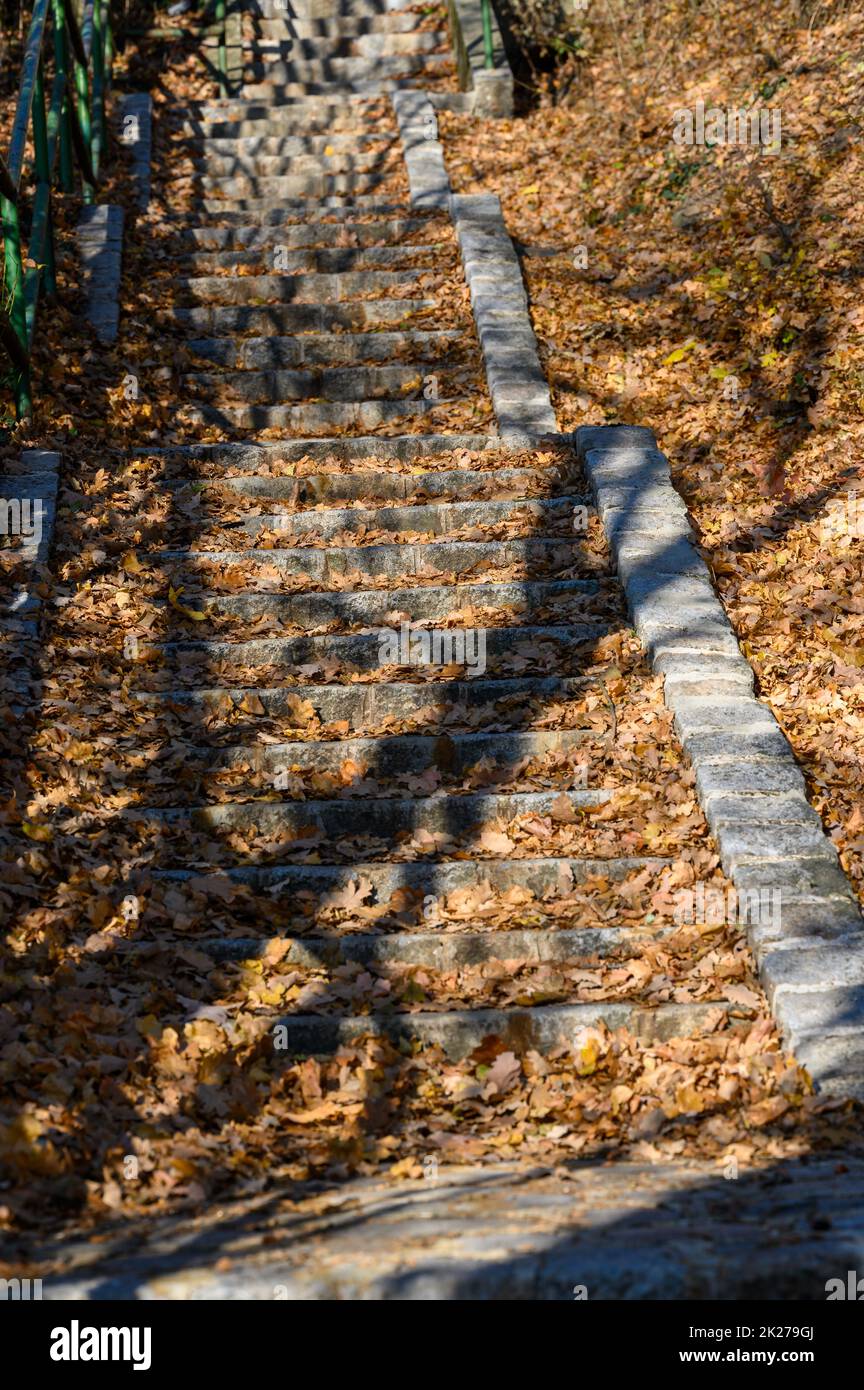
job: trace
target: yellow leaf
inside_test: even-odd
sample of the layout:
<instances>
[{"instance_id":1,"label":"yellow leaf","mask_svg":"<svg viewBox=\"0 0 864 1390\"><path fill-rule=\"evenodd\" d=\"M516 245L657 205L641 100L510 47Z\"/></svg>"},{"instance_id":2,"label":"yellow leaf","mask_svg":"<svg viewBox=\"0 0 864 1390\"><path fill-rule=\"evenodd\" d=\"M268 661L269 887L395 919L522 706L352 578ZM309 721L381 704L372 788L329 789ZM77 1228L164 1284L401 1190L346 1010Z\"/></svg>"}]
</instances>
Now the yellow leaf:
<instances>
[{"instance_id":1,"label":"yellow leaf","mask_svg":"<svg viewBox=\"0 0 864 1390\"><path fill-rule=\"evenodd\" d=\"M180 595L183 591L182 589L176 590L171 586L169 586L169 601L170 605L185 616L196 621L201 621L207 619L207 612L204 610L195 610L185 607L180 601Z\"/></svg>"},{"instance_id":2,"label":"yellow leaf","mask_svg":"<svg viewBox=\"0 0 864 1390\"><path fill-rule=\"evenodd\" d=\"M520 191L522 196L528 196L536 194L539 192L539 184L534 183L523 187Z\"/></svg>"},{"instance_id":3,"label":"yellow leaf","mask_svg":"<svg viewBox=\"0 0 864 1390\"><path fill-rule=\"evenodd\" d=\"M51 827L28 822L23 822L22 827L23 833L32 840L40 842L47 842L51 840L53 836L53 832Z\"/></svg>"},{"instance_id":4,"label":"yellow leaf","mask_svg":"<svg viewBox=\"0 0 864 1390\"><path fill-rule=\"evenodd\" d=\"M324 152L325 156L333 156L335 153L335 148L329 144L325 147Z\"/></svg>"},{"instance_id":5,"label":"yellow leaf","mask_svg":"<svg viewBox=\"0 0 864 1390\"><path fill-rule=\"evenodd\" d=\"M125 571L130 574L136 574L142 572L143 567L134 551L129 551L124 555L122 563Z\"/></svg>"},{"instance_id":6,"label":"yellow leaf","mask_svg":"<svg viewBox=\"0 0 864 1390\"><path fill-rule=\"evenodd\" d=\"M663 365L672 365L682 360L696 345L695 341L691 341L674 350L667 357L663 359Z\"/></svg>"},{"instance_id":7,"label":"yellow leaf","mask_svg":"<svg viewBox=\"0 0 864 1390\"><path fill-rule=\"evenodd\" d=\"M277 1006L281 1001L285 992L285 985L279 985L268 989L260 990L259 997L261 1004L268 1006Z\"/></svg>"},{"instance_id":8,"label":"yellow leaf","mask_svg":"<svg viewBox=\"0 0 864 1390\"><path fill-rule=\"evenodd\" d=\"M584 1076L590 1076L596 1069L599 1058L599 1049L597 1041L591 1038L581 1048L579 1054L579 1075Z\"/></svg>"},{"instance_id":9,"label":"yellow leaf","mask_svg":"<svg viewBox=\"0 0 864 1390\"><path fill-rule=\"evenodd\" d=\"M691 1083L686 1083L677 1089L675 1097L675 1103L678 1113L685 1114L700 1114L704 1109L704 1102L702 1097Z\"/></svg>"}]
</instances>

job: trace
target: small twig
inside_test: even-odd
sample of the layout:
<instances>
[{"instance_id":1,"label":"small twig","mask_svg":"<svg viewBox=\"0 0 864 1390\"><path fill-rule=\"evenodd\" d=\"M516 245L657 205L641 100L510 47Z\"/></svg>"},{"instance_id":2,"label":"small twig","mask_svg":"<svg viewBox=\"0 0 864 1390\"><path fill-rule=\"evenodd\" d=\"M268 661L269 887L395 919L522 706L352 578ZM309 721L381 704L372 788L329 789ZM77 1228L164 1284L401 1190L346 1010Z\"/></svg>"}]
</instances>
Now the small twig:
<instances>
[{"instance_id":1,"label":"small twig","mask_svg":"<svg viewBox=\"0 0 864 1390\"><path fill-rule=\"evenodd\" d=\"M794 244L791 228L781 221L776 211L770 186L761 177L758 173L753 162L745 158L745 166L747 170L747 180L753 185L760 195L766 214L781 237L787 249L791 249Z\"/></svg>"}]
</instances>

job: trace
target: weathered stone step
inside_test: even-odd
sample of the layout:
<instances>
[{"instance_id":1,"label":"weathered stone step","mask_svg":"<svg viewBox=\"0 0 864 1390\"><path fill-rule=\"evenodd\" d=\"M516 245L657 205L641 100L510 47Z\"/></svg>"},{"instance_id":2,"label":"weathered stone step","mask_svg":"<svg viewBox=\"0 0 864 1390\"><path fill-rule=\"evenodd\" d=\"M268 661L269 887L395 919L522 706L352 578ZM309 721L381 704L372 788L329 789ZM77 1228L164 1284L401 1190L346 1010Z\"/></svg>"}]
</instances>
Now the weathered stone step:
<instances>
[{"instance_id":1,"label":"weathered stone step","mask_svg":"<svg viewBox=\"0 0 864 1390\"><path fill-rule=\"evenodd\" d=\"M300 39L327 38L331 36L350 36L372 34L395 34L410 33L416 30L417 14L398 11L361 15L352 3L350 11L326 18L320 17L301 18L298 14L290 14L256 17L255 26L262 35L280 38L287 34Z\"/></svg>"},{"instance_id":2,"label":"weathered stone step","mask_svg":"<svg viewBox=\"0 0 864 1390\"><path fill-rule=\"evenodd\" d=\"M225 198L205 197L192 201L192 213L197 217L199 213L226 225L246 225L253 217L263 225L274 225L286 222L304 222L313 220L316 213L322 221L341 210L349 222L367 213L373 216L408 215L408 202L373 194L333 195L313 197L290 197L284 193L277 196L260 198L232 196L230 200Z\"/></svg>"},{"instance_id":3,"label":"weathered stone step","mask_svg":"<svg viewBox=\"0 0 864 1390\"><path fill-rule=\"evenodd\" d=\"M235 139L283 136L300 137L343 135L387 135L392 142L399 138L395 117L389 112L386 120L367 116L364 109L370 105L370 98L356 98L353 106L337 101L328 103L326 98L320 97L313 101L287 101L283 105L271 106L266 102L234 102L223 107L206 107L197 112L192 109L178 127L178 133L188 139Z\"/></svg>"},{"instance_id":4,"label":"weathered stone step","mask_svg":"<svg viewBox=\"0 0 864 1390\"><path fill-rule=\"evenodd\" d=\"M231 177L198 175L197 184L211 199L220 198L242 207L249 206L255 200L262 200L276 206L284 200L370 195L401 171L395 164L392 168L382 166L369 172L328 173L326 169L302 171L289 175Z\"/></svg>"},{"instance_id":5,"label":"weathered stone step","mask_svg":"<svg viewBox=\"0 0 864 1390\"><path fill-rule=\"evenodd\" d=\"M443 72L453 61L449 53L429 53L416 60L406 54L391 61L380 60L376 64L357 58L333 58L333 63L314 68L308 63L308 77L305 65L283 73L275 72L273 81L251 81L253 74L245 74L243 95L247 100L278 104L301 97L342 96L344 92L354 96L386 96L407 88L414 89L419 79L435 75L435 68ZM356 71L350 76L335 70L337 64L357 64Z\"/></svg>"},{"instance_id":6,"label":"weathered stone step","mask_svg":"<svg viewBox=\"0 0 864 1390\"><path fill-rule=\"evenodd\" d=\"M317 57L300 55L286 59L269 57L244 63L245 96L254 97L272 90L275 100L286 88L289 95L297 88L308 93L332 87L338 90L362 91L367 89L364 84L374 81L379 84L382 79L405 79L417 75L429 73L453 61L450 54L409 49L395 53L371 54L348 56L326 52Z\"/></svg>"},{"instance_id":7,"label":"weathered stone step","mask_svg":"<svg viewBox=\"0 0 864 1390\"><path fill-rule=\"evenodd\" d=\"M163 310L164 315L195 334L221 337L230 335L281 336L293 332L310 332L325 333L337 328L360 331L378 326L406 325L412 314L437 307L435 300L427 298L382 299L336 303L283 302L266 305L236 304L204 304L193 307L176 307Z\"/></svg>"},{"instance_id":8,"label":"weathered stone step","mask_svg":"<svg viewBox=\"0 0 864 1390\"><path fill-rule=\"evenodd\" d=\"M609 804L617 793L609 789L501 794L492 793L448 794L435 797L359 798L297 801L264 800L221 803L194 807L130 808L124 814L132 823L164 827L183 826L200 831L226 832L234 830L269 835L296 835L305 828L314 827L330 841L355 835L371 835L390 840L403 833L420 830L454 836L479 833L498 824L507 824L520 817L551 815L566 802L574 816Z\"/></svg>"},{"instance_id":9,"label":"weathered stone step","mask_svg":"<svg viewBox=\"0 0 864 1390\"><path fill-rule=\"evenodd\" d=\"M256 27L262 35L280 38L286 34L302 39L327 38L333 36L350 36L372 34L401 34L415 31L417 23L417 14L397 11L362 15L352 2L350 10L331 17L300 18L298 14L290 14L256 17Z\"/></svg>"},{"instance_id":10,"label":"weathered stone step","mask_svg":"<svg viewBox=\"0 0 864 1390\"><path fill-rule=\"evenodd\" d=\"M252 371L286 367L390 360L405 352L433 354L437 351L444 353L463 337L458 330L407 330L400 332L311 334L244 339L208 338L187 340L184 347L194 356L207 359L226 369Z\"/></svg>"},{"instance_id":11,"label":"weathered stone step","mask_svg":"<svg viewBox=\"0 0 864 1390\"><path fill-rule=\"evenodd\" d=\"M357 366L310 371L275 370L263 371L252 370L216 372L195 372L184 374L182 380L194 395L218 393L219 399L241 401L256 405L307 401L366 402L385 397L401 397L409 391L422 398L425 379L437 373L436 382L441 389L446 368L434 361L380 366Z\"/></svg>"},{"instance_id":12,"label":"weathered stone step","mask_svg":"<svg viewBox=\"0 0 864 1390\"><path fill-rule=\"evenodd\" d=\"M193 203L193 211L203 211L212 222L212 226L207 226L208 231L244 229L252 222L260 229L295 225L304 227L322 223L326 225L344 223L355 225L360 217L369 216L371 226L380 221L409 219L411 210L406 201L359 195L350 199L335 197L312 199L281 199L275 204L266 200L237 200L233 209L227 206L224 200L200 200Z\"/></svg>"},{"instance_id":13,"label":"weathered stone step","mask_svg":"<svg viewBox=\"0 0 864 1390\"><path fill-rule=\"evenodd\" d=\"M317 68L328 71L331 60L353 58L371 61L392 58L405 54L418 55L439 50L448 40L444 30L420 30L347 32L337 29L311 34L298 31L296 21L291 21L290 33L272 28L261 38L245 46L245 56L250 59L256 71L266 73L269 63L284 69L286 63L300 63L305 67L311 60Z\"/></svg>"},{"instance_id":14,"label":"weathered stone step","mask_svg":"<svg viewBox=\"0 0 864 1390\"><path fill-rule=\"evenodd\" d=\"M182 639L153 644L176 671L178 681L186 676L190 657L214 663L232 661L246 668L277 665L290 669L312 664L333 663L359 671L376 671L385 666L405 664L390 655L379 632L364 634L255 638L233 642L204 638ZM567 624L550 624L486 629L482 671L511 653L515 645L543 641L559 643L569 659L576 660L570 647L598 639L609 632L607 623L574 622ZM478 649L473 638L468 653L469 665L479 661ZM454 664L456 659L448 645L443 664ZM435 700L436 690L425 681L429 703ZM359 693L354 702L358 709L363 705ZM423 669L436 669L431 663Z\"/></svg>"},{"instance_id":15,"label":"weathered stone step","mask_svg":"<svg viewBox=\"0 0 864 1390\"><path fill-rule=\"evenodd\" d=\"M458 618L461 610L483 607L518 607L520 621L526 621L549 604L571 597L597 594L599 585L593 579L578 579L552 582L525 581L503 584L468 584L347 592L285 594L251 592L222 595L209 591L193 601L208 612L248 617L251 622L267 614L284 623L306 628L322 627L335 623L351 627L373 626L399 628L393 613L410 615L410 622L427 622Z\"/></svg>"},{"instance_id":16,"label":"weathered stone step","mask_svg":"<svg viewBox=\"0 0 864 1390\"><path fill-rule=\"evenodd\" d=\"M189 144L191 149L207 158L255 158L265 156L279 156L285 159L292 159L298 156L369 152L373 153L393 148L397 136L393 132L359 129L355 131L312 135L275 135L265 133L237 138L209 137L190 137Z\"/></svg>"},{"instance_id":17,"label":"weathered stone step","mask_svg":"<svg viewBox=\"0 0 864 1390\"><path fill-rule=\"evenodd\" d=\"M280 245L289 250L322 247L351 247L358 248L401 243L425 229L434 234L436 223L414 217L391 218L377 221L357 222L341 216L331 221L290 222L287 216L281 220L274 216L273 220L259 225L224 227L215 226L189 227L183 229L182 237L199 247L212 249L231 248L248 252L256 249ZM337 210L330 209L331 218Z\"/></svg>"},{"instance_id":18,"label":"weathered stone step","mask_svg":"<svg viewBox=\"0 0 864 1390\"><path fill-rule=\"evenodd\" d=\"M223 565L244 561L272 566L287 574L303 574L310 582L348 574L401 577L447 573L466 574L480 565L513 565L528 566L533 563L560 563L562 568L574 568L578 559L575 541L531 538L489 542L444 540L418 544L387 543L356 547L346 546L323 550L312 547L291 547L237 551L215 551L167 550L159 552L159 562L194 561Z\"/></svg>"},{"instance_id":19,"label":"weathered stone step","mask_svg":"<svg viewBox=\"0 0 864 1390\"><path fill-rule=\"evenodd\" d=\"M363 271L334 274L234 276L179 276L173 282L181 292L203 303L218 305L234 305L260 301L276 303L299 303L329 306L361 295L402 289L407 293L426 271L403 269L399 271Z\"/></svg>"},{"instance_id":20,"label":"weathered stone step","mask_svg":"<svg viewBox=\"0 0 864 1390\"><path fill-rule=\"evenodd\" d=\"M590 506L588 497L577 495L563 495L556 498L426 503L396 508L336 508L313 511L266 513L248 517L231 525L255 535L262 529L277 530L288 536L299 533L319 536L324 540L346 532L391 530L395 532L414 531L432 535L446 536L467 526L478 527L494 526L508 521L517 514L531 517L538 535L554 524L565 522L570 526L575 508Z\"/></svg>"},{"instance_id":21,"label":"weathered stone step","mask_svg":"<svg viewBox=\"0 0 864 1390\"><path fill-rule=\"evenodd\" d=\"M378 76L372 75L380 68L381 64L369 65L369 76L357 75L351 78L344 76L301 78L295 81L254 82L247 78L244 87L244 96L252 102L277 104L299 98L349 94L368 97L388 95L400 90L416 88L418 80L427 75L433 66L450 64L452 60L449 54L441 55L431 54L416 62L407 56L400 59ZM358 60L334 60L354 63Z\"/></svg>"},{"instance_id":22,"label":"weathered stone step","mask_svg":"<svg viewBox=\"0 0 864 1390\"><path fill-rule=\"evenodd\" d=\"M356 271L401 268L411 261L415 267L422 260L438 259L440 265L442 246L419 244L399 247L335 248L291 250L275 240L266 246L211 253L196 251L190 254L191 267L196 275L207 276L219 271L238 267L263 266L269 274L333 274Z\"/></svg>"},{"instance_id":23,"label":"weathered stone step","mask_svg":"<svg viewBox=\"0 0 864 1390\"><path fill-rule=\"evenodd\" d=\"M324 20L335 23L344 22L345 16L354 19L399 13L407 9L408 0L291 0L291 14L273 14L272 9L267 17L287 23L319 21ZM261 0L261 5L266 9L272 0ZM413 22L416 23L416 16L412 16Z\"/></svg>"},{"instance_id":24,"label":"weathered stone step","mask_svg":"<svg viewBox=\"0 0 864 1390\"><path fill-rule=\"evenodd\" d=\"M351 963L365 965L412 964L440 971L498 961L517 960L538 964L547 963L581 964L610 957L625 959L636 952L646 939L660 939L669 934L669 928L634 927L628 928L611 926L579 929L555 929L543 928L502 931L468 931L457 933L408 932L377 936L356 934L310 936L293 940L281 959L285 964L307 969ZM269 943L280 938L234 937L195 941L195 950L202 950L216 961L240 961L264 956Z\"/></svg>"},{"instance_id":25,"label":"weathered stone step","mask_svg":"<svg viewBox=\"0 0 864 1390\"><path fill-rule=\"evenodd\" d=\"M611 1032L623 1027L645 1043L689 1036L710 1024L721 1004L666 1004L654 1008L622 1002L539 1006L532 1008L456 1010L445 1013L423 1013L337 1017L289 1015L278 1018L278 1024L284 1028L285 1049L274 1054L288 1062L296 1055L321 1055L335 1052L338 1047L371 1033L389 1037L392 1041L418 1041L427 1046L439 1045L453 1061L472 1053L488 1036L498 1038L504 1047L521 1055L532 1049L544 1054L562 1045L571 1045L581 1029L605 1025Z\"/></svg>"},{"instance_id":26,"label":"weathered stone step","mask_svg":"<svg viewBox=\"0 0 864 1390\"><path fill-rule=\"evenodd\" d=\"M188 869L156 869L152 875L158 879L201 886L203 892L211 883L216 891L222 879L262 891L280 890L289 901L300 900L302 894L320 899L325 907L329 897L354 884L366 889L361 901L386 905L397 890L407 889L421 898L484 890L491 895L521 887L538 898L552 897L598 878L617 883L645 870L659 871L674 861L660 857L629 857L598 859L549 856L523 859L373 862L350 865L293 864L281 865L241 865L203 873ZM138 884L134 873L128 882L131 888Z\"/></svg>"},{"instance_id":27,"label":"weathered stone step","mask_svg":"<svg viewBox=\"0 0 864 1390\"><path fill-rule=\"evenodd\" d=\"M218 156L211 151L194 160L201 187L221 189L225 180L232 180L243 194L272 191L279 192L283 184L290 185L293 176L312 177L312 192L324 176L345 175L392 175L400 170L401 152L390 147L367 151L345 150L334 151L328 148L317 154L250 154L234 152ZM359 178L348 182L347 192L361 187L366 192L369 185ZM329 184L324 191L333 193L347 190ZM377 179L370 186L377 186Z\"/></svg>"},{"instance_id":28,"label":"weathered stone step","mask_svg":"<svg viewBox=\"0 0 864 1390\"><path fill-rule=\"evenodd\" d=\"M371 125L384 111L390 117L392 108L389 102L376 94L359 94L345 90L316 95L307 95L288 103L297 114L311 117L339 114L348 112L358 115ZM244 92L241 96L231 96L191 101L175 109L175 116L199 118L212 116L217 120L238 112L244 116L250 108L260 109L262 118L266 118L268 108L255 101L250 101ZM274 112L279 112L281 108L273 107Z\"/></svg>"},{"instance_id":29,"label":"weathered stone step","mask_svg":"<svg viewBox=\"0 0 864 1390\"><path fill-rule=\"evenodd\" d=\"M332 430L369 430L399 420L406 420L426 414L440 406L454 404L449 400L429 401L423 399L391 400L382 399L369 401L306 403L292 406L228 405L221 406L205 404L187 408L183 413L188 422L231 429L251 431L277 429L293 432L314 432L322 434Z\"/></svg>"},{"instance_id":30,"label":"weathered stone step","mask_svg":"<svg viewBox=\"0 0 864 1390\"><path fill-rule=\"evenodd\" d=\"M524 759L543 757L550 753L575 749L591 735L583 730L531 731L524 732L448 734L433 736L402 735L378 738L354 738L326 741L305 740L292 742L247 744L215 748L201 738L177 747L190 768L204 762L207 771L241 770L274 775L285 769L304 769L321 772L338 772L347 759L367 769L367 776L379 779L424 772L433 767L448 775L459 776L485 758L500 768L510 767Z\"/></svg>"},{"instance_id":31,"label":"weathered stone step","mask_svg":"<svg viewBox=\"0 0 864 1390\"><path fill-rule=\"evenodd\" d=\"M350 58L357 60L357 71L367 72L376 61L387 63L406 54L413 57L439 50L448 41L444 29L409 29L403 32L375 33L317 33L313 34L273 32L244 46L244 70L265 76L274 67L280 82L287 71L313 75L339 76L343 70L334 70L332 63L343 63ZM354 72L346 64L345 72Z\"/></svg>"},{"instance_id":32,"label":"weathered stone step","mask_svg":"<svg viewBox=\"0 0 864 1390\"><path fill-rule=\"evenodd\" d=\"M534 706L543 701L543 706L583 698L587 687L597 684L597 677L524 677L516 678L487 678L439 683L390 682L308 685L291 685L283 687L189 687L157 692L137 691L134 698L148 705L170 704L195 716L200 709L203 717L223 708L227 699L238 709L252 693L268 716L296 718L297 700L311 707L312 715L326 725L349 720L352 728L368 727L394 720L410 719L432 708L436 726L445 720L448 733L461 729L469 712L488 708L490 720L528 723L535 717Z\"/></svg>"},{"instance_id":33,"label":"weathered stone step","mask_svg":"<svg viewBox=\"0 0 864 1390\"><path fill-rule=\"evenodd\" d=\"M197 460L230 467L244 473L254 473L275 459L287 462L309 459L323 464L392 459L405 462L445 455L461 450L487 452L491 460L500 450L504 458L509 456L495 436L476 434L414 434L406 436L356 436L333 439L312 438L261 442L250 444L221 441L214 443L158 446L133 450L134 456L143 455L185 461ZM340 472L329 476L343 478L350 475Z\"/></svg>"},{"instance_id":34,"label":"weathered stone step","mask_svg":"<svg viewBox=\"0 0 864 1390\"><path fill-rule=\"evenodd\" d=\"M369 501L376 499L405 502L415 498L414 506L425 496L442 500L463 501L486 495L520 498L527 496L529 488L536 485L549 492L561 489L561 475L554 470L522 468L501 468L494 471L464 470L412 473L361 472L274 476L242 475L218 477L213 484L251 499L271 501L289 501L296 504L335 503L356 500ZM193 483L200 487L195 479L170 481L162 485L179 492Z\"/></svg>"}]
</instances>

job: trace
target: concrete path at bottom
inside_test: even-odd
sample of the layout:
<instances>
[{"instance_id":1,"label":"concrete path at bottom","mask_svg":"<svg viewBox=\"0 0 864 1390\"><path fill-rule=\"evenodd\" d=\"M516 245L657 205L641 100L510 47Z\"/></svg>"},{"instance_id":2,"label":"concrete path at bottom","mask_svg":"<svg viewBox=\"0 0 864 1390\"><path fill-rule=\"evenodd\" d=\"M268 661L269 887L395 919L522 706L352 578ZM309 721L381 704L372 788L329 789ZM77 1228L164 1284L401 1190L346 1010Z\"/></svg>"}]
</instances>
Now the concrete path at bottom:
<instances>
[{"instance_id":1,"label":"concrete path at bottom","mask_svg":"<svg viewBox=\"0 0 864 1390\"><path fill-rule=\"evenodd\" d=\"M140 1223L96 1247L86 1242L55 1248L57 1274L42 1281L46 1299L197 1300L619 1300L826 1300L829 1280L849 1281L849 1271L864 1270L864 1162L814 1159L786 1162L728 1179L716 1163L595 1163L555 1169L514 1164L446 1169L446 1176L397 1183L368 1178L296 1199L275 1193L221 1207L196 1220Z\"/></svg>"}]
</instances>

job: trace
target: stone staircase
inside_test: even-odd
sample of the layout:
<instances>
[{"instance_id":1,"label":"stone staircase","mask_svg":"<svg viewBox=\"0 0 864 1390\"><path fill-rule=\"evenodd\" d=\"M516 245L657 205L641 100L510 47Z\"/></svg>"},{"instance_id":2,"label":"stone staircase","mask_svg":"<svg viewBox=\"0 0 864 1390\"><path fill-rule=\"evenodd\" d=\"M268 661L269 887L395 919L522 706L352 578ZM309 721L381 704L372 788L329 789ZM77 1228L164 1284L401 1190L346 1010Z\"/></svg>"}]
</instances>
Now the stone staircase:
<instances>
[{"instance_id":1,"label":"stone staircase","mask_svg":"<svg viewBox=\"0 0 864 1390\"><path fill-rule=\"evenodd\" d=\"M286 1052L325 1051L372 1030L466 1054L492 1033L520 1051L571 1042L582 1025L627 1026L646 1040L680 1034L714 1020L724 1000L648 1002L630 987L595 1004L578 973L631 960L670 928L596 921L596 886L651 921L650 903L681 854L698 878L707 828L678 832L657 785L628 826L627 782L653 773L612 755L618 717L659 700L625 620L625 604L574 452L565 444L520 449L495 436L471 312L446 300L463 275L448 215L411 206L398 124L386 92L438 71L445 36L410 12L365 2L252 19L243 96L177 113L201 183L197 214L178 230L171 328L185 335L184 420L217 431L217 443L146 450L160 465L171 508L162 543L143 558L198 617L192 624L171 610L138 675L137 699L169 722L174 742L141 776L129 817L151 843L154 867L128 885L147 899L132 947L165 938L183 904L223 929L201 943L212 961L264 957L276 938L289 938L280 969L305 976L289 1012L272 1011ZM444 1007L436 1001L436 978L477 967L489 973L489 1001L509 961L526 962L520 1007ZM338 1001L343 971L378 971L379 990L353 1008ZM425 984L394 998L380 974L392 967L422 967ZM483 425L472 432L427 432L427 422L457 416ZM410 648L436 631L440 656L417 665ZM662 823L664 853L653 853L639 827ZM482 666L457 645L484 641ZM231 911L214 910L231 883ZM613 852L619 835L634 851Z\"/></svg>"},{"instance_id":2,"label":"stone staircase","mask_svg":"<svg viewBox=\"0 0 864 1390\"><path fill-rule=\"evenodd\" d=\"M289 1L283 10L270 3L249 18L243 70L246 97L268 101L334 93L338 94L388 91L405 84L425 83L452 64L447 29L431 27L420 8L410 13L400 5L381 4L374 0L320 4Z\"/></svg>"},{"instance_id":3,"label":"stone staircase","mask_svg":"<svg viewBox=\"0 0 864 1390\"><path fill-rule=\"evenodd\" d=\"M445 35L419 12L370 0L292 0L290 12L257 13L247 22L243 93L174 113L197 174L197 205L177 229L166 326L180 344L183 390L177 415L203 442L150 444L137 452L158 477L164 516L137 552L153 593L151 623L128 634L136 724L122 748L137 754L122 814L108 817L100 847L119 856L133 831L138 847L123 890L133 902L120 959L175 951L178 980L198 975L199 997L270 1042L250 1081L263 1098L285 1064L377 1033L407 1052L436 1045L450 1058L553 1052L564 1074L593 1030L625 1028L642 1044L748 1031L757 1011L700 970L709 944L674 925L670 905L675 889L717 879L717 851L699 807L658 686L627 619L627 606L577 453L567 441L498 436L453 225L446 210L413 203L392 94L436 80L446 64ZM725 980L757 989L740 932L725 932Z\"/></svg>"}]
</instances>

